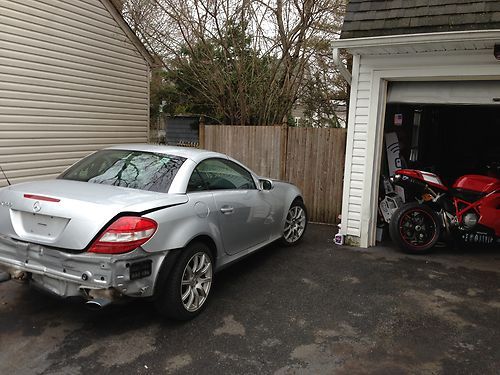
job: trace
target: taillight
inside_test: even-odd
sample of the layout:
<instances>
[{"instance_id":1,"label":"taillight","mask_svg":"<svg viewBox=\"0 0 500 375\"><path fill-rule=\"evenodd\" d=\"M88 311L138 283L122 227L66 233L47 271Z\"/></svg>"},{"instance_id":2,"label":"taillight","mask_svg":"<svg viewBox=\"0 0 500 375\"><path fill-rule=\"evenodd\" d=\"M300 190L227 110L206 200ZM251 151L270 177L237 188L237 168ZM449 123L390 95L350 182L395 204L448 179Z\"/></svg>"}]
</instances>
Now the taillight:
<instances>
[{"instance_id":1,"label":"taillight","mask_svg":"<svg viewBox=\"0 0 500 375\"><path fill-rule=\"evenodd\" d=\"M416 170L408 169L399 169L401 170L396 170L396 174L406 175L406 176L414 178L421 180L424 180L424 178L421 172Z\"/></svg>"},{"instance_id":2,"label":"taillight","mask_svg":"<svg viewBox=\"0 0 500 375\"><path fill-rule=\"evenodd\" d=\"M118 219L112 223L96 241L92 245L88 251L93 253L116 254L126 253L133 250L147 242L153 235L157 228L157 223L153 220L147 218L130 216L126 216Z\"/></svg>"}]
</instances>

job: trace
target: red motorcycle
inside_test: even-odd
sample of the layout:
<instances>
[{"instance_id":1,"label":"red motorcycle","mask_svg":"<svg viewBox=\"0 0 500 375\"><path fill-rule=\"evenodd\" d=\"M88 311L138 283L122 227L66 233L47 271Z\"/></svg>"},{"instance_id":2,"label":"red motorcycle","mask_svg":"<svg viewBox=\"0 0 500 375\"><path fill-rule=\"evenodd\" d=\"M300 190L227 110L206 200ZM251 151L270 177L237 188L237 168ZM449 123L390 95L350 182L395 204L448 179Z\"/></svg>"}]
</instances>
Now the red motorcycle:
<instances>
[{"instance_id":1,"label":"red motorcycle","mask_svg":"<svg viewBox=\"0 0 500 375\"><path fill-rule=\"evenodd\" d=\"M440 238L450 242L466 244L474 244L500 247L500 178L478 175L465 175L457 179L451 188L446 187L436 174L412 169L402 169L397 171L391 181L396 185L403 187L407 203L398 208L391 217L389 227L391 238L406 252L415 254L429 252Z\"/></svg>"}]
</instances>

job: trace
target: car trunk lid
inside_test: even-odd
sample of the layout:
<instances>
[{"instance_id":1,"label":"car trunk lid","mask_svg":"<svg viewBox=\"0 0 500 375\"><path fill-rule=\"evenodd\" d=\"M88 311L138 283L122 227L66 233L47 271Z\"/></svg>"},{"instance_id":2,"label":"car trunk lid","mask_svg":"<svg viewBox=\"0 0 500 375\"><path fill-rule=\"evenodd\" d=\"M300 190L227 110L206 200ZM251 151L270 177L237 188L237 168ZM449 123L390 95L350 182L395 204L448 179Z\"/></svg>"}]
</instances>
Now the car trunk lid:
<instances>
[{"instance_id":1,"label":"car trunk lid","mask_svg":"<svg viewBox=\"0 0 500 375\"><path fill-rule=\"evenodd\" d=\"M176 195L91 183L66 180L49 180L13 185L0 190L0 233L19 240L65 249L76 251L85 249L103 227L118 215L124 214L136 215L163 207L182 204L188 200L186 195Z\"/></svg>"}]
</instances>

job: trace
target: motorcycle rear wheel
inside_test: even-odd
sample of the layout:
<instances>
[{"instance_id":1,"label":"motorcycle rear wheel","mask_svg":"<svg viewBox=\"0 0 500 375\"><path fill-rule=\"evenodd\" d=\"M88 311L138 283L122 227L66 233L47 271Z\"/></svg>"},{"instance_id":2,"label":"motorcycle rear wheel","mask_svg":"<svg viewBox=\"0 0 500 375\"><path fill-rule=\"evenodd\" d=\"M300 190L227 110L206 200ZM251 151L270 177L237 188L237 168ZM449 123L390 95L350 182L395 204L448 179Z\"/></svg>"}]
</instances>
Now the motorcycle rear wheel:
<instances>
[{"instance_id":1,"label":"motorcycle rear wheel","mask_svg":"<svg viewBox=\"0 0 500 375\"><path fill-rule=\"evenodd\" d=\"M392 240L406 253L415 254L422 254L430 252L440 237L441 228L438 216L432 209L425 205L416 202L412 202L404 205L394 212L389 225L389 229Z\"/></svg>"}]
</instances>

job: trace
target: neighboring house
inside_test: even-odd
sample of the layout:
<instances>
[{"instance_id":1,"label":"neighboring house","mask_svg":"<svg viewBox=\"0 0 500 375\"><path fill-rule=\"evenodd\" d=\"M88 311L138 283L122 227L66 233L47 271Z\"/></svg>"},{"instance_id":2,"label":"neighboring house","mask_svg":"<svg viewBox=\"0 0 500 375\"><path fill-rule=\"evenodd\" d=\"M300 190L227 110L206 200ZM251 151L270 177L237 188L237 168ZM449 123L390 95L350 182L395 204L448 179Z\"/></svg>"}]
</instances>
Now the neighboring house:
<instances>
[{"instance_id":1,"label":"neighboring house","mask_svg":"<svg viewBox=\"0 0 500 375\"><path fill-rule=\"evenodd\" d=\"M142 44L129 28L111 1L107 0L87 0L83 1L51 0L24 1L0 0L0 163L12 183L57 176L64 169L82 157L98 149L112 144L148 141L149 117L149 72L152 59ZM0 187L7 184L0 173Z\"/></svg>"},{"instance_id":2,"label":"neighboring house","mask_svg":"<svg viewBox=\"0 0 500 375\"><path fill-rule=\"evenodd\" d=\"M480 172L479 165L499 157L500 119L500 2L471 0L386 0L350 0L340 40L334 42L335 49L343 48L353 55L353 61L346 154L341 233L347 236L347 242L364 247L373 246L375 242L380 173L387 173L384 144L384 133L391 132L399 136L402 157L413 167L431 169L451 180L461 173Z\"/></svg>"},{"instance_id":3,"label":"neighboring house","mask_svg":"<svg viewBox=\"0 0 500 375\"><path fill-rule=\"evenodd\" d=\"M293 107L291 113L291 117L293 120L295 126L310 126L311 123L314 127L318 126L314 122L319 122L317 118L312 118L306 114L306 108L299 100ZM346 108L345 101L340 101L336 104L335 111L335 115L340 126L341 127L345 128L346 124ZM328 121L322 121L321 124L322 127L328 125ZM330 117L329 119L332 123L335 119Z\"/></svg>"},{"instance_id":4,"label":"neighboring house","mask_svg":"<svg viewBox=\"0 0 500 375\"><path fill-rule=\"evenodd\" d=\"M165 116L162 118L164 126L165 138L165 143L169 145L195 145L199 144L199 126L200 116L180 115L175 116Z\"/></svg>"}]
</instances>

